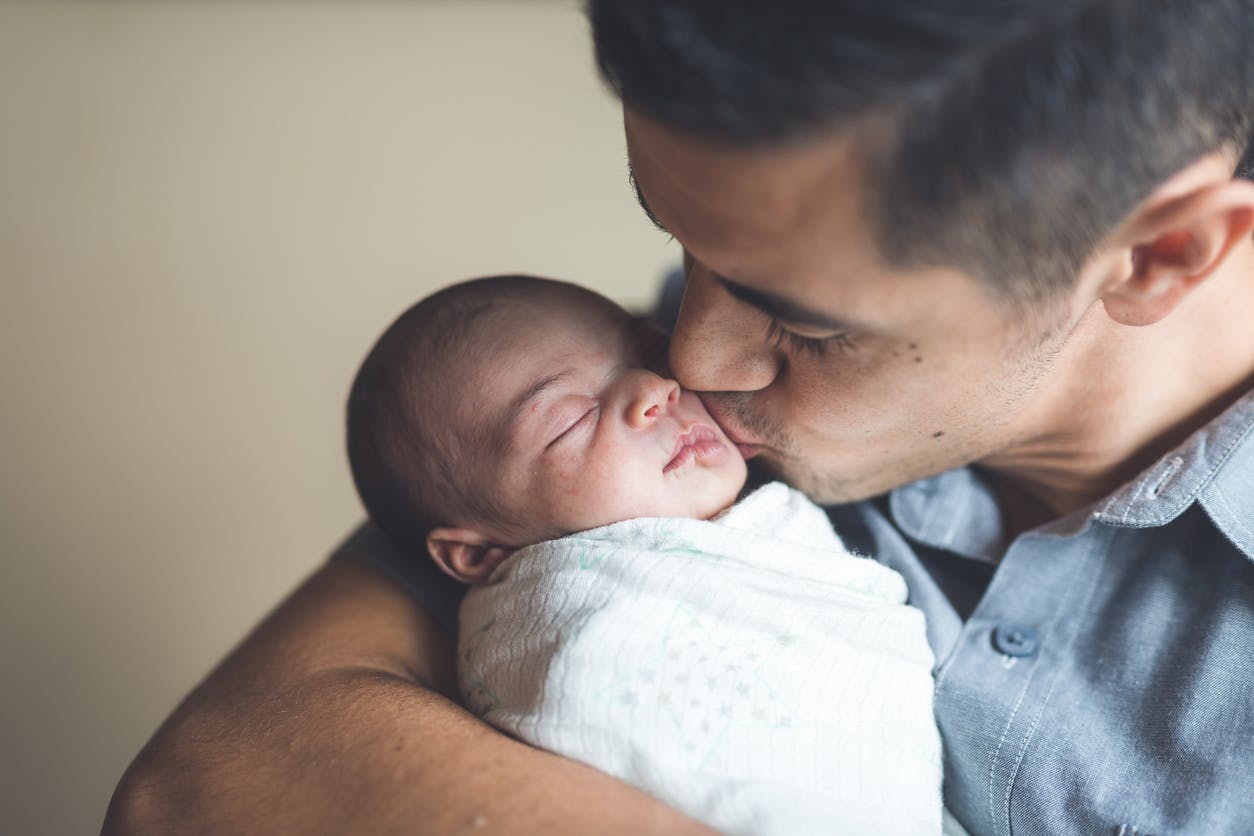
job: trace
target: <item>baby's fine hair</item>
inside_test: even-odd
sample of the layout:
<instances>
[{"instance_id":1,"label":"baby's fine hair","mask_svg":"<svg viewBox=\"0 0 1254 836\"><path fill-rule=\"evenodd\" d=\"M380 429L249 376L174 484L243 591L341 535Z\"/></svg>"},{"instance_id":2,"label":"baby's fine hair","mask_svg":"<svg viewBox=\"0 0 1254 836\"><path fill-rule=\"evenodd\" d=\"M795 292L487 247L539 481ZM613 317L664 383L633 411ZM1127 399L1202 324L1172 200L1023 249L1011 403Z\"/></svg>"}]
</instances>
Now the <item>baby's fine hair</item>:
<instances>
[{"instance_id":1,"label":"baby's fine hair","mask_svg":"<svg viewBox=\"0 0 1254 836\"><path fill-rule=\"evenodd\" d=\"M475 327L484 315L561 283L529 276L509 275L475 279L455 284L426 297L402 313L377 340L356 374L346 405L346 438L349 463L357 492L371 519L403 552L425 555L427 534L438 525L500 522L501 512L466 477L485 449L474 436L473 422L454 411L461 399L452 395L456 387L474 384L471 380L455 378L448 369L455 360L461 365L492 359L475 355L484 350Z\"/></svg>"}]
</instances>

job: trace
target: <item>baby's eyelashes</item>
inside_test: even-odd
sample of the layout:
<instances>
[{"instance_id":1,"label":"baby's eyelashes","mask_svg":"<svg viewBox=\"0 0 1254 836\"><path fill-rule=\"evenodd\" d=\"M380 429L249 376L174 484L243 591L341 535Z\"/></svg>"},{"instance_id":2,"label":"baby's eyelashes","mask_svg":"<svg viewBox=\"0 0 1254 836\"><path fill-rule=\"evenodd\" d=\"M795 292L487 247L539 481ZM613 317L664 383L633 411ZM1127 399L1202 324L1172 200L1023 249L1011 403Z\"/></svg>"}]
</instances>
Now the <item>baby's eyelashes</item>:
<instances>
[{"instance_id":1,"label":"baby's eyelashes","mask_svg":"<svg viewBox=\"0 0 1254 836\"><path fill-rule=\"evenodd\" d=\"M564 441L575 437L594 423L594 419L599 410L599 404L595 404L577 417L574 421L565 426L556 437L552 439L546 447L547 450Z\"/></svg>"}]
</instances>

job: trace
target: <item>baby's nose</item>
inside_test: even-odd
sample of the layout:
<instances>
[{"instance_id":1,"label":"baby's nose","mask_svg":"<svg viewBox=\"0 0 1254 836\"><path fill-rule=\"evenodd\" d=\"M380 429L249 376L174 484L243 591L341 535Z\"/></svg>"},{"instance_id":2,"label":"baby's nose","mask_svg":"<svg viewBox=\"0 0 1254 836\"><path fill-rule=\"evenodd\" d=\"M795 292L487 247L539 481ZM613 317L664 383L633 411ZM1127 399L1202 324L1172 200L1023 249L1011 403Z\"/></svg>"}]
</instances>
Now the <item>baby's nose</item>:
<instances>
[{"instance_id":1,"label":"baby's nose","mask_svg":"<svg viewBox=\"0 0 1254 836\"><path fill-rule=\"evenodd\" d=\"M642 427L646 426L665 414L678 400L680 395L680 388L677 382L645 370L634 370L630 373L632 380L628 383L631 387L627 405L627 422L633 427Z\"/></svg>"}]
</instances>

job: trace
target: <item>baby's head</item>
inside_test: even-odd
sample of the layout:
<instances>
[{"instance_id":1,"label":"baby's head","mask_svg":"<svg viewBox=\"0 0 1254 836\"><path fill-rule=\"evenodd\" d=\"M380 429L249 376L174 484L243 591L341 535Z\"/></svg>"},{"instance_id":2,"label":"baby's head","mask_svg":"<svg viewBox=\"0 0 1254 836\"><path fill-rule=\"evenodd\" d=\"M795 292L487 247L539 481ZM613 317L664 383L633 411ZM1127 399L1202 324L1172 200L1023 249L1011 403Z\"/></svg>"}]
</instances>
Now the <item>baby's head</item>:
<instances>
[{"instance_id":1,"label":"baby's head","mask_svg":"<svg viewBox=\"0 0 1254 836\"><path fill-rule=\"evenodd\" d=\"M530 277L506 276L465 281L430 296L403 313L378 340L358 372L349 398L347 435L350 463L358 491L373 520L404 550L429 553L446 572L466 582L482 582L502 559L523 545L635 517L710 517L733 503L746 478L745 461L695 396L659 372L665 365L666 336L603 297L572 284Z\"/></svg>"}]
</instances>

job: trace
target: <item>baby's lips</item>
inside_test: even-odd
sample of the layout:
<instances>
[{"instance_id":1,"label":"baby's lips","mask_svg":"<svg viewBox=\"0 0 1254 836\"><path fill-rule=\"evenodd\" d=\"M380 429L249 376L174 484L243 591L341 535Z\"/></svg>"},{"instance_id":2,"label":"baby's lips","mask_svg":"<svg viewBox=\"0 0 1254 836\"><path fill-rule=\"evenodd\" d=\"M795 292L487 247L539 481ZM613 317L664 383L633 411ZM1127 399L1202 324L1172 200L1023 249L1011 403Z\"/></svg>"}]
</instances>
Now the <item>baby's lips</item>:
<instances>
[{"instance_id":1,"label":"baby's lips","mask_svg":"<svg viewBox=\"0 0 1254 836\"><path fill-rule=\"evenodd\" d=\"M670 458L663 469L664 473L675 469L698 457L704 458L713 455L726 448L723 439L710 425L698 422L691 425L678 436L672 449Z\"/></svg>"},{"instance_id":2,"label":"baby's lips","mask_svg":"<svg viewBox=\"0 0 1254 836\"><path fill-rule=\"evenodd\" d=\"M689 425L677 438L672 447L671 454L672 459L676 456L686 447L705 442L714 441L719 441L718 435L712 428L705 424L697 422Z\"/></svg>"}]
</instances>

